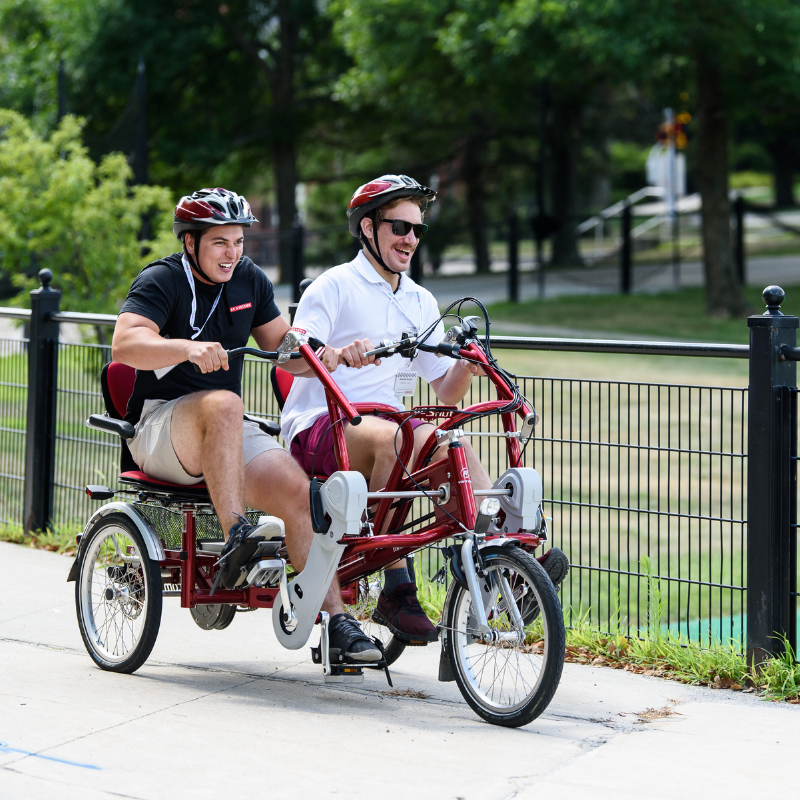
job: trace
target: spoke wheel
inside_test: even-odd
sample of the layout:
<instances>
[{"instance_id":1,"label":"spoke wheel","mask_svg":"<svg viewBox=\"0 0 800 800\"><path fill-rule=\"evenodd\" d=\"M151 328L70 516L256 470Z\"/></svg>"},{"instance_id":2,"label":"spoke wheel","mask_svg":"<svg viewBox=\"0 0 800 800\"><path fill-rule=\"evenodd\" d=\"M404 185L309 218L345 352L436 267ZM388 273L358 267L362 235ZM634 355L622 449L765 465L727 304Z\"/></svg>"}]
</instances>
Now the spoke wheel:
<instances>
[{"instance_id":1,"label":"spoke wheel","mask_svg":"<svg viewBox=\"0 0 800 800\"><path fill-rule=\"evenodd\" d=\"M345 605L345 611L353 616L359 623L367 636L376 637L383 643L387 665L391 665L398 659L405 649L406 645L398 640L388 629L372 620L372 614L375 608L383 586L383 570L361 579L357 583L358 593L356 603Z\"/></svg>"},{"instance_id":2,"label":"spoke wheel","mask_svg":"<svg viewBox=\"0 0 800 800\"><path fill-rule=\"evenodd\" d=\"M476 713L489 723L517 728L537 718L548 706L558 686L562 672L565 648L565 634L562 611L555 591L543 568L528 554L518 548L487 547L481 550L486 572L478 578L490 629L486 637L479 632L471 593L456 583L449 595L443 617L445 621L445 647L454 671L454 677L463 696Z\"/></svg>"},{"instance_id":3,"label":"spoke wheel","mask_svg":"<svg viewBox=\"0 0 800 800\"><path fill-rule=\"evenodd\" d=\"M124 673L134 672L146 661L155 643L160 625L162 606L162 590L159 564L149 558L141 535L129 518L122 514L112 514L101 519L85 534L86 541L82 543L76 589L76 608L80 632L88 652L101 669Z\"/></svg>"}]
</instances>

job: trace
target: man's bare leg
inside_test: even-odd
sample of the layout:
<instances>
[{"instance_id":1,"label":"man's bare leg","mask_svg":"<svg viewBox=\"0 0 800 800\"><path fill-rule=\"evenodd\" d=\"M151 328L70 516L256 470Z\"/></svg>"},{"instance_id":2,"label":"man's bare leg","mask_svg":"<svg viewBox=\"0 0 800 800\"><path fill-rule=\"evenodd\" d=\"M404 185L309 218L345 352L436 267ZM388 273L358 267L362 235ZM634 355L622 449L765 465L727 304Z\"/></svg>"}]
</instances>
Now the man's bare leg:
<instances>
[{"instance_id":1,"label":"man's bare leg","mask_svg":"<svg viewBox=\"0 0 800 800\"><path fill-rule=\"evenodd\" d=\"M220 521L224 537L227 541L230 528L239 521L237 514L244 514L244 467L242 445L242 423L244 410L241 398L229 391L218 390L189 394L176 403L171 420L171 436L173 448L183 468L191 475L203 475Z\"/></svg>"},{"instance_id":2,"label":"man's bare leg","mask_svg":"<svg viewBox=\"0 0 800 800\"><path fill-rule=\"evenodd\" d=\"M245 466L245 499L247 506L263 510L282 519L286 529L286 542L292 564L299 572L304 568L315 534L311 526L309 498L309 479L294 459L286 451L274 449L260 454ZM338 579L335 574L322 608L333 616L344 611Z\"/></svg>"}]
</instances>

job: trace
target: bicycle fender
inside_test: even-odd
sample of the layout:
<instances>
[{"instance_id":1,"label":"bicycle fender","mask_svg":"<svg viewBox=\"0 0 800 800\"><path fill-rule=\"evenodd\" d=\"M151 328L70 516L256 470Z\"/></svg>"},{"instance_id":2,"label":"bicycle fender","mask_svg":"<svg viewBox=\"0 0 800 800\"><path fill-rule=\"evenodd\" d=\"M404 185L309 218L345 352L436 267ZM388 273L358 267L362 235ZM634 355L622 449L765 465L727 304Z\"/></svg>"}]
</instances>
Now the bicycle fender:
<instances>
[{"instance_id":1,"label":"bicycle fender","mask_svg":"<svg viewBox=\"0 0 800 800\"><path fill-rule=\"evenodd\" d=\"M449 632L446 626L449 618L448 610L455 587L460 584L464 589L468 590L466 579L462 568L460 547L452 545L444 550L449 555L451 573L454 579L448 588L444 603L442 616L443 624L440 630L441 646L438 675L438 681L443 682L450 682L455 680L452 664L448 655L447 642ZM482 543L478 549L482 550L487 547L495 547L510 548L520 546L520 540L512 538L499 537Z\"/></svg>"},{"instance_id":2,"label":"bicycle fender","mask_svg":"<svg viewBox=\"0 0 800 800\"><path fill-rule=\"evenodd\" d=\"M79 560L87 541L86 535L92 525L103 517L113 513L122 513L132 521L142 536L149 556L152 560L159 562L164 560L165 556L163 546L158 536L150 523L142 517L132 504L116 501L107 504L95 511L88 521L81 536L76 556L67 578L67 582L75 581L77 577Z\"/></svg>"}]
</instances>

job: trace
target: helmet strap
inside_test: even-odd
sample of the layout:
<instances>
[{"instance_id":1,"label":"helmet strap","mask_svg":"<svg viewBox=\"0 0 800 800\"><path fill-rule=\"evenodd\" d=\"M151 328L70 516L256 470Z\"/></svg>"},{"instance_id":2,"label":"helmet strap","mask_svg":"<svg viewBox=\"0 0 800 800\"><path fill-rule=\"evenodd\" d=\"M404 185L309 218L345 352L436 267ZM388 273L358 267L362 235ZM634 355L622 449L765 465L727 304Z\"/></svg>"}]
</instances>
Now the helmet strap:
<instances>
[{"instance_id":1,"label":"helmet strap","mask_svg":"<svg viewBox=\"0 0 800 800\"><path fill-rule=\"evenodd\" d=\"M384 261L381 255L378 240L377 213L377 209L370 212L369 216L373 224L373 239L375 246L374 250L372 245L362 229L360 233L360 239L366 247L369 252L382 268L387 272L394 275L401 275L402 273L389 268Z\"/></svg>"},{"instance_id":2,"label":"helmet strap","mask_svg":"<svg viewBox=\"0 0 800 800\"><path fill-rule=\"evenodd\" d=\"M191 267L202 277L215 286L219 286L220 282L213 281L208 275L206 275L200 267L198 262L188 250L186 246L184 235L183 246L183 251ZM233 320L228 301L227 290L228 282L221 282L222 286L222 301L225 308L229 325L233 326ZM195 247L197 250L197 239L195 236Z\"/></svg>"}]
</instances>

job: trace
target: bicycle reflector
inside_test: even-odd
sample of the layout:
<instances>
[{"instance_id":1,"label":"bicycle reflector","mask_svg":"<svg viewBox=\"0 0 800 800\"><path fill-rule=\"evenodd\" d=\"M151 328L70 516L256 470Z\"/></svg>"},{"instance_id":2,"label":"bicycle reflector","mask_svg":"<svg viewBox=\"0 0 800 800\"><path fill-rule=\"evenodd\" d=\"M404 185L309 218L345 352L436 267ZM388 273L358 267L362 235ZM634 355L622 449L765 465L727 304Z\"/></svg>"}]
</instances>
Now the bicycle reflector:
<instances>
[{"instance_id":1,"label":"bicycle reflector","mask_svg":"<svg viewBox=\"0 0 800 800\"><path fill-rule=\"evenodd\" d=\"M84 488L86 493L92 500L99 500L110 499L114 497L114 491L105 486L99 485L88 485Z\"/></svg>"}]
</instances>

